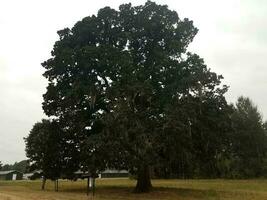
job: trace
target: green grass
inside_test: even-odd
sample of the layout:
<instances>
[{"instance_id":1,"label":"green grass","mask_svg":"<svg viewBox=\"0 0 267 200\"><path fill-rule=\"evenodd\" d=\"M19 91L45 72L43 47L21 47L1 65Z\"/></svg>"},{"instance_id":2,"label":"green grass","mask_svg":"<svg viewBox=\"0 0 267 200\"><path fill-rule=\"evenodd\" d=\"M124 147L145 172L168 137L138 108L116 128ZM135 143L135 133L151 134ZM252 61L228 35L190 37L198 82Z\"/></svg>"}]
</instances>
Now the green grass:
<instances>
[{"instance_id":1,"label":"green grass","mask_svg":"<svg viewBox=\"0 0 267 200\"><path fill-rule=\"evenodd\" d=\"M134 180L124 179L100 179L96 181L97 190L96 191L95 200L120 200L124 199L129 200L133 200L138 199L143 200L147 199L150 200L154 199L165 200L227 200L233 199L240 200L267 200L267 180L263 179L253 180L223 180L219 179L211 180L153 180L152 184L154 187L152 192L145 194L136 194L132 192L136 182ZM86 181L75 181L77 182L60 180L59 185L59 192L54 192L54 186L53 182L49 181L47 183L46 191L40 191L41 181L0 181L0 200L56 200L74 200L79 199L83 200L92 199L92 196L86 197Z\"/></svg>"}]
</instances>

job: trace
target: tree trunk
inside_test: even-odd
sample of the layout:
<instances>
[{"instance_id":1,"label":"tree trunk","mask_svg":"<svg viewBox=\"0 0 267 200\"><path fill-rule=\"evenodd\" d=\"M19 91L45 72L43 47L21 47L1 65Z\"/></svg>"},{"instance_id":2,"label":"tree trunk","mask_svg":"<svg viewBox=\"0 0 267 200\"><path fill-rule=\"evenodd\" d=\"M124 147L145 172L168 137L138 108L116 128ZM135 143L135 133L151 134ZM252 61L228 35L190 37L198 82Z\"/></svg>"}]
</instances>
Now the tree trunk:
<instances>
[{"instance_id":1,"label":"tree trunk","mask_svg":"<svg viewBox=\"0 0 267 200\"><path fill-rule=\"evenodd\" d=\"M134 191L137 193L142 193L149 192L152 188L152 186L150 176L150 172L149 167L148 165L144 165L142 166L138 169L137 180L137 184Z\"/></svg>"},{"instance_id":2,"label":"tree trunk","mask_svg":"<svg viewBox=\"0 0 267 200\"><path fill-rule=\"evenodd\" d=\"M93 188L93 197L95 194L95 178L93 176L92 190Z\"/></svg>"},{"instance_id":3,"label":"tree trunk","mask_svg":"<svg viewBox=\"0 0 267 200\"><path fill-rule=\"evenodd\" d=\"M58 192L58 179L55 179L54 183L55 185L55 191Z\"/></svg>"},{"instance_id":4,"label":"tree trunk","mask_svg":"<svg viewBox=\"0 0 267 200\"><path fill-rule=\"evenodd\" d=\"M89 176L87 179L87 197L89 194Z\"/></svg>"},{"instance_id":5,"label":"tree trunk","mask_svg":"<svg viewBox=\"0 0 267 200\"><path fill-rule=\"evenodd\" d=\"M59 189L58 184L59 182L57 178L56 183L56 188L57 186L56 190L58 193L58 187Z\"/></svg>"},{"instance_id":6,"label":"tree trunk","mask_svg":"<svg viewBox=\"0 0 267 200\"><path fill-rule=\"evenodd\" d=\"M42 185L41 189L44 190L45 188L46 178L44 176L42 180Z\"/></svg>"}]
</instances>

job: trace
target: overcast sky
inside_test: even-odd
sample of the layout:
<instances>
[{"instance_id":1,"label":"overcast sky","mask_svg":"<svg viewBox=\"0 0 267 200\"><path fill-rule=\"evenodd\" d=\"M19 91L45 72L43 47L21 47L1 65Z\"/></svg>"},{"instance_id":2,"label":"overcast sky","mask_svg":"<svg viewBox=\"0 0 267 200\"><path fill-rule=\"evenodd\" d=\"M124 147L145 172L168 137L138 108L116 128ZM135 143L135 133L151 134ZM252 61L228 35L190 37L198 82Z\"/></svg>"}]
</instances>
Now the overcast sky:
<instances>
[{"instance_id":1,"label":"overcast sky","mask_svg":"<svg viewBox=\"0 0 267 200\"><path fill-rule=\"evenodd\" d=\"M88 15L96 14L98 9L108 5L116 9L120 4L130 2L123 0L98 0L94 1L88 0L48 0L44 1L28 0L8 0L0 2L0 129L0 162L11 163L25 159L25 149L23 137L27 136L33 124L45 116L41 108L42 98L47 82L42 76L43 70L40 63L49 58L54 43L58 38L56 31L66 27L71 27L79 20ZM215 72L224 76L224 83L230 86L227 98L229 102L235 102L239 95L249 96L259 108L265 119L267 118L267 66L266 62L267 56L267 0L156 0L157 3L169 5L169 9L177 11L180 18L186 17L194 21L195 26L200 30L189 49L205 59L206 64ZM133 5L144 4L145 0L131 0Z\"/></svg>"}]
</instances>

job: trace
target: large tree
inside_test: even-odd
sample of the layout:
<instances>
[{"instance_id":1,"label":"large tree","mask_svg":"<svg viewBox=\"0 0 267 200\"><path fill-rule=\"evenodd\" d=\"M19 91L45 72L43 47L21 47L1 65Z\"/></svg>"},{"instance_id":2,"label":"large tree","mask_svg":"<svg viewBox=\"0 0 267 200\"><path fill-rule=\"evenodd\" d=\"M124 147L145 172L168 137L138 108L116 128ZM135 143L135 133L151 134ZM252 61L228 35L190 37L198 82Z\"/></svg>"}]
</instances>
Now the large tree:
<instances>
[{"instance_id":1,"label":"large tree","mask_svg":"<svg viewBox=\"0 0 267 200\"><path fill-rule=\"evenodd\" d=\"M55 43L51 58L42 64L46 70L44 76L50 81L44 96L43 109L47 115L58 119L63 127L69 134L69 142L73 144L81 155L77 160L80 159L81 167L92 170L97 170L106 167L127 168L137 175L137 180L136 192L142 192L149 191L151 187L150 174L151 167L170 157L171 153L176 153L185 148L191 148L192 145L183 144L183 141L189 141L195 133L199 115L203 116L210 108L215 116L217 111L225 110L226 101L223 96L228 88L220 86L222 77L210 71L199 56L186 51L198 30L193 26L193 22L187 19L180 19L175 11L171 11L166 7L149 1L143 5L134 7L130 4L121 5L118 11L107 7L100 9L97 15L88 16L76 23L72 29L67 28L57 32L61 38ZM214 125L208 132L215 131L218 127ZM205 119L208 126L213 120Z\"/></svg>"}]
</instances>

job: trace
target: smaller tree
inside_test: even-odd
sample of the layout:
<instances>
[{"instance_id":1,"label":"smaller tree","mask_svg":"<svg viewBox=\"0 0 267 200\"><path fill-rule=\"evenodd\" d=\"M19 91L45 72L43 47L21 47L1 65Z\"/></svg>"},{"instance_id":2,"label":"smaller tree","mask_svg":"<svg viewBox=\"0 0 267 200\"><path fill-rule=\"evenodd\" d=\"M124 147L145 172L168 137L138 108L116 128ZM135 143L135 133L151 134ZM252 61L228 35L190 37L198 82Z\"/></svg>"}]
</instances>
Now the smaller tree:
<instances>
[{"instance_id":1,"label":"smaller tree","mask_svg":"<svg viewBox=\"0 0 267 200\"><path fill-rule=\"evenodd\" d=\"M2 168L2 162L0 160L0 171Z\"/></svg>"},{"instance_id":2,"label":"smaller tree","mask_svg":"<svg viewBox=\"0 0 267 200\"><path fill-rule=\"evenodd\" d=\"M60 176L62 167L61 144L61 130L57 122L43 119L42 122L37 122L33 127L29 135L25 138L26 146L26 154L29 159L32 169L38 169L43 171L43 179L42 190L45 186L46 179L57 180Z\"/></svg>"}]
</instances>

